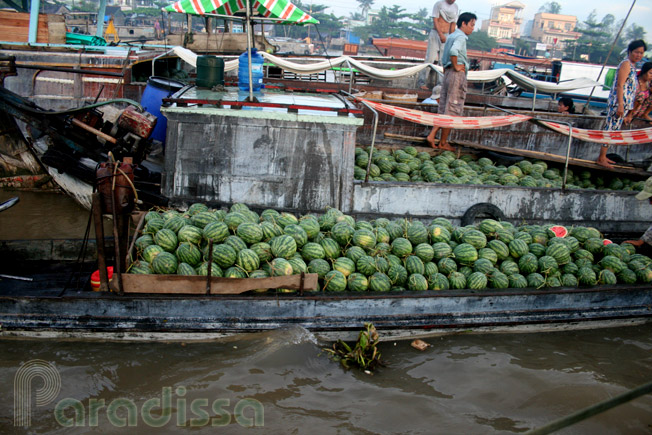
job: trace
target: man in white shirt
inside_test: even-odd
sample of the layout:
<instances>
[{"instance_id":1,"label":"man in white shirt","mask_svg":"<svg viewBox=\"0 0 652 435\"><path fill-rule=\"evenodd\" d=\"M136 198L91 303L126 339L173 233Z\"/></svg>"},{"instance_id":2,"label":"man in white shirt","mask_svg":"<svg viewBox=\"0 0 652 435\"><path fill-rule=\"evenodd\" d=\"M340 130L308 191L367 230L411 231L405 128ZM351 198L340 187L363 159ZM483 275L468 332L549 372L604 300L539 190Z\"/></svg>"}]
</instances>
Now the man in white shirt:
<instances>
[{"instance_id":1,"label":"man in white shirt","mask_svg":"<svg viewBox=\"0 0 652 435\"><path fill-rule=\"evenodd\" d=\"M429 35L427 52L424 62L429 63L439 63L444 43L446 42L447 36L455 30L459 12L458 6L455 4L455 0L441 0L435 3L432 13L433 27ZM432 88L437 74L431 69L425 69L419 76L419 85L428 89Z\"/></svg>"}]
</instances>

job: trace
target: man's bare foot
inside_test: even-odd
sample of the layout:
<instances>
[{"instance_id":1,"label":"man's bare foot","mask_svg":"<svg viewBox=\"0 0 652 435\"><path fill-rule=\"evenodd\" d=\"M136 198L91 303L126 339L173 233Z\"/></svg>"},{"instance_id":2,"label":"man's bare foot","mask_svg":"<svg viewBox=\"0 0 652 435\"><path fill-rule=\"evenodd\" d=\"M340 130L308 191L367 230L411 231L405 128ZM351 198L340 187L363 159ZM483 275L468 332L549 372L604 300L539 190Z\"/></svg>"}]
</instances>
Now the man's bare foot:
<instances>
[{"instance_id":1,"label":"man's bare foot","mask_svg":"<svg viewBox=\"0 0 652 435\"><path fill-rule=\"evenodd\" d=\"M435 137L431 137L430 135L426 138L426 142L430 145L429 146L436 149L437 147L438 149L437 142L438 142L436 138L435 140Z\"/></svg>"},{"instance_id":2,"label":"man's bare foot","mask_svg":"<svg viewBox=\"0 0 652 435\"><path fill-rule=\"evenodd\" d=\"M596 164L607 168L613 168L613 164L615 164L615 162L605 157L600 157L596 160Z\"/></svg>"},{"instance_id":3,"label":"man's bare foot","mask_svg":"<svg viewBox=\"0 0 652 435\"><path fill-rule=\"evenodd\" d=\"M636 247L640 247L643 245L644 241L640 239L638 240L626 240L622 243L627 243L631 244Z\"/></svg>"},{"instance_id":4,"label":"man's bare foot","mask_svg":"<svg viewBox=\"0 0 652 435\"><path fill-rule=\"evenodd\" d=\"M453 151L457 151L457 149L449 144L449 143L440 142L438 147L439 149Z\"/></svg>"}]
</instances>

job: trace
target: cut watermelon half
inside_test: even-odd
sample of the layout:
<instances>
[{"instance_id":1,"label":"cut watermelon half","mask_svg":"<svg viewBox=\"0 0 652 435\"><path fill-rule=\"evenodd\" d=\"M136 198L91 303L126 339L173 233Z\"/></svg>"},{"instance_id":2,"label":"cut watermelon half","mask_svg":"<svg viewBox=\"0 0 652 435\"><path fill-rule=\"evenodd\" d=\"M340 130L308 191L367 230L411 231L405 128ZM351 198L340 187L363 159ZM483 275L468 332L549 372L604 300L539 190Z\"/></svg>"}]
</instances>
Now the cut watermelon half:
<instances>
[{"instance_id":1,"label":"cut watermelon half","mask_svg":"<svg viewBox=\"0 0 652 435\"><path fill-rule=\"evenodd\" d=\"M566 237L568 234L568 230L563 226L553 226L548 229L554 233L556 237L560 237L561 238Z\"/></svg>"},{"instance_id":2,"label":"cut watermelon half","mask_svg":"<svg viewBox=\"0 0 652 435\"><path fill-rule=\"evenodd\" d=\"M604 239L603 241L603 245L605 246L613 243L612 241L608 239Z\"/></svg>"}]
</instances>

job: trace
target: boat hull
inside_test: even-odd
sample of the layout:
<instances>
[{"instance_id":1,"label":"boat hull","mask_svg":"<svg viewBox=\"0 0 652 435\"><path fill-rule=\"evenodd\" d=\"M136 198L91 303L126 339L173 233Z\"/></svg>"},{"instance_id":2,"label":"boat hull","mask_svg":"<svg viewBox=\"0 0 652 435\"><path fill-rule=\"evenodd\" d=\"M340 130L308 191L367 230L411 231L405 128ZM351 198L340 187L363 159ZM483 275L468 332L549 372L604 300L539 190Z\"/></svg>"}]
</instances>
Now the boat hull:
<instances>
[{"instance_id":1,"label":"boat hull","mask_svg":"<svg viewBox=\"0 0 652 435\"><path fill-rule=\"evenodd\" d=\"M382 335L395 339L463 331L544 330L561 327L573 329L601 323L611 326L652 320L652 293L649 286L583 288L569 289L482 291L460 291L383 294L286 294L203 297L147 295L133 296L83 291L69 292L61 297L0 296L0 321L4 336L47 333L63 335L88 334L116 334L115 338L137 337L143 334L161 334L171 339L177 333L201 338L204 333L222 336L267 331L290 326L300 326L318 334L359 331L367 321L373 323Z\"/></svg>"}]
</instances>

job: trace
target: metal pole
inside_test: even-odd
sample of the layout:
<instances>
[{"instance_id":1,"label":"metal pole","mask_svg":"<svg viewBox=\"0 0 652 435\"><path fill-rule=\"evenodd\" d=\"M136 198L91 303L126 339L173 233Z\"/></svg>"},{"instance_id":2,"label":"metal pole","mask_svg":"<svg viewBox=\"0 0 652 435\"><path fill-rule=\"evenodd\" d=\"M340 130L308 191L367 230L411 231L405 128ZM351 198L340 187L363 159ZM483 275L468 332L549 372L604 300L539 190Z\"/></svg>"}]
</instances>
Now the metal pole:
<instances>
[{"instance_id":1,"label":"metal pole","mask_svg":"<svg viewBox=\"0 0 652 435\"><path fill-rule=\"evenodd\" d=\"M365 183L367 183L369 178L369 173L370 167L372 160L376 134L377 130L378 118L378 112L364 101L360 100L360 102L370 110L371 110L374 115L374 127L373 127L371 143L369 153L369 158L366 170ZM351 98L356 99L354 96L349 93L342 91L340 91Z\"/></svg>"},{"instance_id":2,"label":"metal pole","mask_svg":"<svg viewBox=\"0 0 652 435\"><path fill-rule=\"evenodd\" d=\"M601 76L612 52L615 45L621 33L636 2L636 0L633 0L632 4L624 20L623 21L621 26L612 44L604 63L603 64L596 81L599 82ZM590 104L591 99L595 89L596 88L592 86L590 94L584 107L582 113L586 113L586 111Z\"/></svg>"},{"instance_id":3,"label":"metal pole","mask_svg":"<svg viewBox=\"0 0 652 435\"><path fill-rule=\"evenodd\" d=\"M100 0L100 3L98 12L97 21L96 36L101 38L103 36L104 26L104 17L106 12L106 8L107 0Z\"/></svg>"},{"instance_id":4,"label":"metal pole","mask_svg":"<svg viewBox=\"0 0 652 435\"><path fill-rule=\"evenodd\" d=\"M28 40L29 43L37 43L38 21L40 5L40 0L32 0L30 10L30 14Z\"/></svg>"},{"instance_id":5,"label":"metal pole","mask_svg":"<svg viewBox=\"0 0 652 435\"><path fill-rule=\"evenodd\" d=\"M249 90L249 102L254 102L253 91L252 63L251 53L252 43L251 39L252 39L251 31L252 33L250 11L249 0L246 0L245 4L246 8L246 20L247 42L248 64Z\"/></svg>"}]
</instances>

